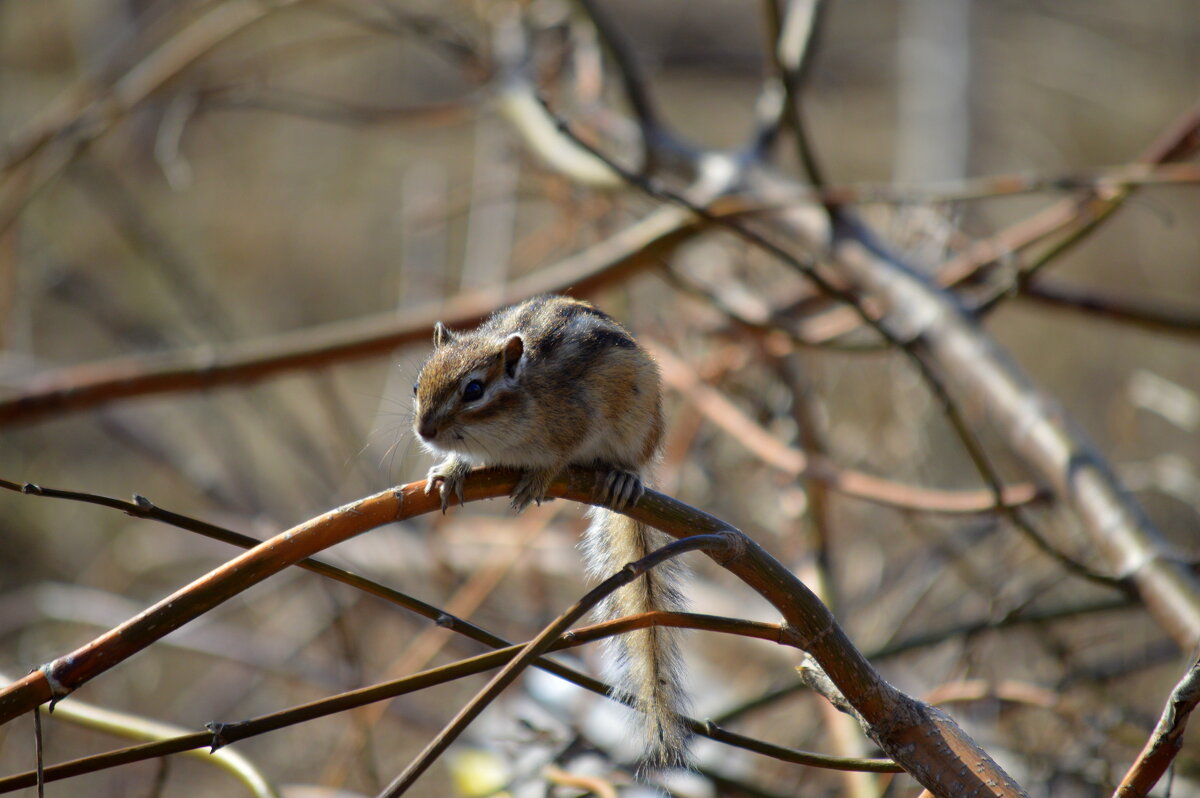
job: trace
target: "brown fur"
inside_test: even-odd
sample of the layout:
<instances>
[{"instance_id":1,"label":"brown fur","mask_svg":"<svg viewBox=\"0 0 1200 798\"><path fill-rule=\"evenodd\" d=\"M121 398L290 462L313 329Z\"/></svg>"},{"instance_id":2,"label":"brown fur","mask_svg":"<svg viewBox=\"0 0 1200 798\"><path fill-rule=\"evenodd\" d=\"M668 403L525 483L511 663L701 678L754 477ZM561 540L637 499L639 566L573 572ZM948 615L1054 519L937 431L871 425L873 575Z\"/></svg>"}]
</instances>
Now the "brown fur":
<instances>
[{"instance_id":1,"label":"brown fur","mask_svg":"<svg viewBox=\"0 0 1200 798\"><path fill-rule=\"evenodd\" d=\"M425 448L446 458L429 472L428 490L440 490L444 508L453 495L460 495L462 478L471 465L507 465L525 469L512 497L517 510L543 499L547 487L565 466L575 464L603 468L637 482L636 499L657 452L663 429L660 380L655 363L626 330L606 314L584 301L548 294L499 311L473 331L453 333L440 324L435 329L435 350L423 367L416 387L414 428ZM686 758L686 733L679 716L684 704L676 629L655 627L626 634L612 643L621 665L622 687L642 713L647 762L656 766L683 764ZM589 569L596 578L605 578L666 542L664 535L608 509L596 508L583 546ZM678 564L670 560L614 594L598 611L605 619L654 610L681 610ZM476 379L483 386L483 395L474 401L467 398Z\"/></svg>"}]
</instances>

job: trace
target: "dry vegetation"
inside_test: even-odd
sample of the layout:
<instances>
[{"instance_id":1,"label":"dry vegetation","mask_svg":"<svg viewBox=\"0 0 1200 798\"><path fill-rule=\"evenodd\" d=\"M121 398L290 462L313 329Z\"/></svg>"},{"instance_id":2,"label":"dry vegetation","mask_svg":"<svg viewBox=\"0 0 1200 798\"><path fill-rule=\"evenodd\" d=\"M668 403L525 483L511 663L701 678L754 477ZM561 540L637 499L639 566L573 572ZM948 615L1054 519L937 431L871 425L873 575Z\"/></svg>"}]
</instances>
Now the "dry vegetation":
<instances>
[{"instance_id":1,"label":"dry vegetation","mask_svg":"<svg viewBox=\"0 0 1200 798\"><path fill-rule=\"evenodd\" d=\"M604 307L652 347L666 377L669 427L657 489L743 530L819 595L881 675L906 693L943 706L1031 795L1111 796L1146 742L1200 640L1200 368L1199 17L1189 3L1059 2L821 3L815 35L775 36L809 6L803 2L408 3L397 0L107 0L85 3L0 1L0 479L0 673L14 679L81 646L233 557L236 549L174 526L158 508L263 539L348 502L421 477L428 465L408 431L410 387L435 318L462 325L535 290L572 290ZM376 795L487 681L474 674L238 741L244 782L211 766L204 724L240 721L461 660L489 649L436 619L454 614L507 641L529 641L586 591L575 543L584 523L579 503L561 500L514 518L500 500L386 525L321 553L323 559L431 606L432 621L354 586L288 567L129 658L124 647L39 725L46 765L122 748L147 719L176 725L158 736L197 735L201 757L151 758L47 784L49 795ZM619 706L533 670L502 694L408 794L584 795L638 794ZM882 750L796 675L797 649L744 636L766 628L720 624L687 637L694 716L775 746L857 758ZM917 796L912 777L828 771L701 739L696 773L667 785L678 796ZM688 553L694 611L773 625L785 611L754 594L755 579ZM33 713L0 725L0 787L35 794L13 778L35 767ZM1200 795L1195 731L1154 794ZM744 155L739 182L723 185L702 152ZM592 644L558 657L576 671L603 674ZM83 703L125 713L105 729L70 713ZM866 252L860 221L883 243ZM584 147L628 169L621 178Z\"/></svg>"}]
</instances>

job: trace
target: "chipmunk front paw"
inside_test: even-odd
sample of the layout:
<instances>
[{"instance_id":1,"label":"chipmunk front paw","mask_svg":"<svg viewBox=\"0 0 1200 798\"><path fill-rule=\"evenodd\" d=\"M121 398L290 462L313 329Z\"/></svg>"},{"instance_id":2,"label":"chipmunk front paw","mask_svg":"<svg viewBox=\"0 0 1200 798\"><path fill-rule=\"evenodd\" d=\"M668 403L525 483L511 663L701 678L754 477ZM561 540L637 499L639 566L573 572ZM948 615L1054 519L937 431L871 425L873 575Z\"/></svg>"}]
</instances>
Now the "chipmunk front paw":
<instances>
[{"instance_id":1,"label":"chipmunk front paw","mask_svg":"<svg viewBox=\"0 0 1200 798\"><path fill-rule=\"evenodd\" d=\"M465 504L464 489L464 478L471 468L471 463L456 457L451 457L431 468L427 474L427 482L425 490L427 494L437 491L441 500L441 508L444 515L448 507L451 496L457 496L460 506Z\"/></svg>"}]
</instances>

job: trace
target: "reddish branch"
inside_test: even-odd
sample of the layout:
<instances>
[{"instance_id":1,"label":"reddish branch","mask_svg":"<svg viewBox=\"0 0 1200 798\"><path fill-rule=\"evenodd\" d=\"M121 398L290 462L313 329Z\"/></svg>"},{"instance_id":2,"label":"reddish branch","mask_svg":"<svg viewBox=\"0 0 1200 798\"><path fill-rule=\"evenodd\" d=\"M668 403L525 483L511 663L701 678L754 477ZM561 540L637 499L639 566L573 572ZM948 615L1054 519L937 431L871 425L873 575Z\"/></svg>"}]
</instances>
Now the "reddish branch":
<instances>
[{"instance_id":1,"label":"reddish branch","mask_svg":"<svg viewBox=\"0 0 1200 798\"><path fill-rule=\"evenodd\" d=\"M628 277L632 272L657 263L671 247L695 233L696 225L688 212L666 207L590 248L552 266L500 287L459 294L448 300L425 303L399 314L391 313L304 329L222 347L200 347L157 355L137 356L64 368L34 376L0 400L0 427L76 412L123 399L174 392L202 390L232 384L247 383L292 370L310 369L388 353L400 346L428 340L434 323L440 320L452 327L472 326L498 307L541 293L568 290L582 296Z\"/></svg>"},{"instance_id":2,"label":"reddish branch","mask_svg":"<svg viewBox=\"0 0 1200 798\"><path fill-rule=\"evenodd\" d=\"M867 726L866 731L890 757L938 795L972 795L1023 796L1024 792L946 715L898 691L882 678L850 641L824 605L792 573L739 531L708 515L650 491L628 513L680 539L703 534L735 535L735 552L717 562L773 604L785 619L780 642L804 649L814 658ZM435 497L425 494L423 482L410 484L350 504L302 524L257 546L70 654L45 665L0 691L0 723L6 722L50 700L58 699L174 630L267 577L327 547L372 528L434 510L440 505ZM467 500L505 496L515 483L516 473L497 468L474 472L466 483ZM595 472L573 468L553 485L550 494L588 503L598 482Z\"/></svg>"},{"instance_id":3,"label":"reddish branch","mask_svg":"<svg viewBox=\"0 0 1200 798\"><path fill-rule=\"evenodd\" d=\"M826 457L808 453L783 443L751 419L715 388L702 381L698 375L681 360L661 345L643 337L642 341L658 362L665 384L677 390L682 398L696 407L709 419L728 433L731 437L765 463L793 477L806 477L815 480L844 495L899 508L929 512L952 513L981 513L996 509L995 497L990 490L940 490L904 484L859 471L841 468ZM1039 497L1037 488L1028 482L1005 487L1002 493L1003 502L1010 506L1028 503Z\"/></svg>"},{"instance_id":4,"label":"reddish branch","mask_svg":"<svg viewBox=\"0 0 1200 798\"><path fill-rule=\"evenodd\" d=\"M1164 774L1182 748L1186 727L1190 715L1200 701L1200 660L1194 660L1184 678L1176 685L1150 738L1137 759L1123 778L1114 798L1144 798Z\"/></svg>"}]
</instances>

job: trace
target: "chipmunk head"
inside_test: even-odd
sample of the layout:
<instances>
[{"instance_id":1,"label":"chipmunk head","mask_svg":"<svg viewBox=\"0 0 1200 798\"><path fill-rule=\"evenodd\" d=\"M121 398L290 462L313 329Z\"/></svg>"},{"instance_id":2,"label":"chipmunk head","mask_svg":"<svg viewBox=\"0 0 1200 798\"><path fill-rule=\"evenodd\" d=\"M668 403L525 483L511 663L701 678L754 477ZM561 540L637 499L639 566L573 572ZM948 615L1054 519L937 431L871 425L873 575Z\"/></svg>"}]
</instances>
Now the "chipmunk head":
<instances>
[{"instance_id":1,"label":"chipmunk head","mask_svg":"<svg viewBox=\"0 0 1200 798\"><path fill-rule=\"evenodd\" d=\"M414 431L425 448L440 453L455 453L483 458L499 449L498 438L511 424L511 417L522 402L518 382L525 358L525 341L519 333L502 338L474 333L454 333L438 321L434 331L434 350L422 368L414 388Z\"/></svg>"}]
</instances>

